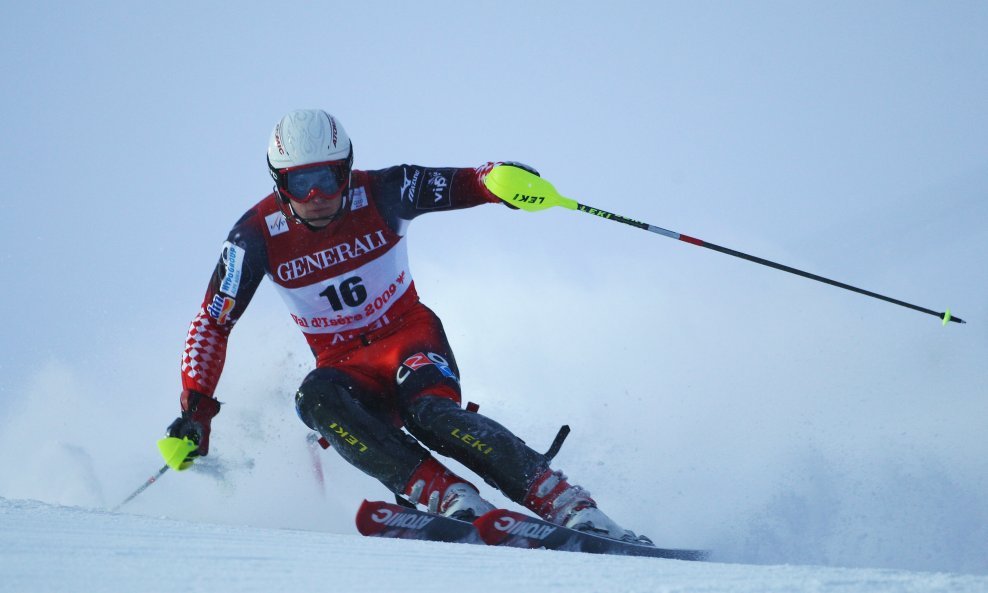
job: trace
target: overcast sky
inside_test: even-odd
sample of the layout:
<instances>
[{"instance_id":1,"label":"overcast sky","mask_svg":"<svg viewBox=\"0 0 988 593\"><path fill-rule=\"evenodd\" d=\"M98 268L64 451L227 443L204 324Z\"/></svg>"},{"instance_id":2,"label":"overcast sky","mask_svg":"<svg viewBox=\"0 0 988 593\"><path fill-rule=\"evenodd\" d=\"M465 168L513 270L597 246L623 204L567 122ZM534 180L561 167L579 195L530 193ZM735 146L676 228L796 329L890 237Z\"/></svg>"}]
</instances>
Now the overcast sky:
<instances>
[{"instance_id":1,"label":"overcast sky","mask_svg":"<svg viewBox=\"0 0 988 593\"><path fill-rule=\"evenodd\" d=\"M420 218L410 228L411 268L424 301L442 316L461 368L465 397L542 449L564 422L575 429L557 463L622 522L667 544L714 546L732 560L882 565L988 572L982 544L988 540L988 392L988 199L988 4L905 2L613 2L463 2L19 3L6 7L0 37L4 82L6 213L0 220L4 337L0 352L0 444L24 463L0 467L0 495L90 505L116 503L161 464L152 445L178 411L180 351L227 232L243 211L271 190L263 153L273 124L291 108L324 108L338 117L353 139L357 169L404 163L458 167L509 159L529 163L573 199L940 311L948 307L970 323L943 328L935 318L586 215L560 210L531 215L493 206ZM358 499L386 494L327 451L325 498L318 497L291 394L312 363L307 348L270 286L263 287L236 331L217 396L228 404L215 423L211 457L226 477L171 475L135 503L134 512L347 532Z\"/></svg>"}]
</instances>

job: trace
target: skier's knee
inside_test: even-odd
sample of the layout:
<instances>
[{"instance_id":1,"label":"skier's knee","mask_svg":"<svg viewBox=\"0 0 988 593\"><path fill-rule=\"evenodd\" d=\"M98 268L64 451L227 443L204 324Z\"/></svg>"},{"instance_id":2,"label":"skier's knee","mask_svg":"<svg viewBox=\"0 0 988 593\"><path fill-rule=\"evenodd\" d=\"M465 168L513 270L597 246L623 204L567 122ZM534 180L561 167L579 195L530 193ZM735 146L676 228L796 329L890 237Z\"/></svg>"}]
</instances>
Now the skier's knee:
<instances>
[{"instance_id":1,"label":"skier's knee","mask_svg":"<svg viewBox=\"0 0 988 593\"><path fill-rule=\"evenodd\" d=\"M458 401L441 392L437 393L430 392L417 395L405 405L403 418L410 429L423 429L442 422L451 415L456 415L460 413L469 413L462 409Z\"/></svg>"},{"instance_id":2,"label":"skier's knee","mask_svg":"<svg viewBox=\"0 0 988 593\"><path fill-rule=\"evenodd\" d=\"M353 401L348 382L343 376L328 369L316 369L306 377L296 394L295 401L297 414L308 427L314 430L319 430L316 418L316 410L333 410L338 412L348 403Z\"/></svg>"}]
</instances>

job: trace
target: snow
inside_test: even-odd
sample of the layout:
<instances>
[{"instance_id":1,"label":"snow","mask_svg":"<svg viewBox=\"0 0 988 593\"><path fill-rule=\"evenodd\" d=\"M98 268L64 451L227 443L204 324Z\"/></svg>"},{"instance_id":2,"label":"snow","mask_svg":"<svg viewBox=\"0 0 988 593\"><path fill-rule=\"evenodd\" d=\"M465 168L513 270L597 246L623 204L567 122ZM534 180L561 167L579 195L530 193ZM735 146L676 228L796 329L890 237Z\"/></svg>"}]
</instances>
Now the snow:
<instances>
[{"instance_id":1,"label":"snow","mask_svg":"<svg viewBox=\"0 0 988 593\"><path fill-rule=\"evenodd\" d=\"M607 557L573 553L392 540L321 532L214 524L134 515L0 498L0 592L46 592L157 591L267 593L274 591L401 591L405 593L457 590L536 593L600 591L765 593L774 591L851 592L983 592L988 590L988 576L809 566L759 566L719 563L696 563L645 558Z\"/></svg>"}]
</instances>

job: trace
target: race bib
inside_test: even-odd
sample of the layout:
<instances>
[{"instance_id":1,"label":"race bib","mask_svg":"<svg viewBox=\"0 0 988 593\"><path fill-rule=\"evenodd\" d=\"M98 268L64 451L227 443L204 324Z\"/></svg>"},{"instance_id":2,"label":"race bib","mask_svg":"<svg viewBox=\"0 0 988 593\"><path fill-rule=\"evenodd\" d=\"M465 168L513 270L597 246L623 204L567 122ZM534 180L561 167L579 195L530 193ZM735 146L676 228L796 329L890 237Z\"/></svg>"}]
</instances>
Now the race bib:
<instances>
[{"instance_id":1,"label":"race bib","mask_svg":"<svg viewBox=\"0 0 988 593\"><path fill-rule=\"evenodd\" d=\"M340 275L298 288L288 288L275 283L295 322L303 332L316 334L335 333L370 325L382 318L391 307L407 290L412 280L407 267L407 249L405 240L399 240L392 249L364 265Z\"/></svg>"}]
</instances>

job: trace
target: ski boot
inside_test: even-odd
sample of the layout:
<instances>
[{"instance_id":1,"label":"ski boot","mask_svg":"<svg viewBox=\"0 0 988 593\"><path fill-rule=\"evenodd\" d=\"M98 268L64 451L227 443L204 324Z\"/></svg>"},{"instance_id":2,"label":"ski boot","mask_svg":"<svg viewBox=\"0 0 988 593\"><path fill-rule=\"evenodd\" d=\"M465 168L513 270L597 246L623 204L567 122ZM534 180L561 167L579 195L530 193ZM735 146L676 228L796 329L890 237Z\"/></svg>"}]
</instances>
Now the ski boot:
<instances>
[{"instance_id":1,"label":"ski boot","mask_svg":"<svg viewBox=\"0 0 988 593\"><path fill-rule=\"evenodd\" d=\"M577 485L570 485L561 472L549 470L535 481L524 501L524 505L546 520L565 527L627 542L653 545L650 539L623 528L601 511L588 491Z\"/></svg>"},{"instance_id":2,"label":"ski boot","mask_svg":"<svg viewBox=\"0 0 988 593\"><path fill-rule=\"evenodd\" d=\"M472 521L496 507L481 497L477 489L471 484L448 470L433 458L427 458L414 472L404 492L410 501L427 506L430 512L465 521Z\"/></svg>"}]
</instances>

